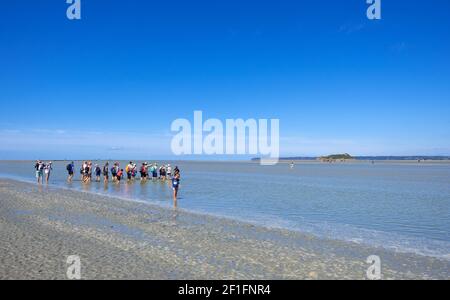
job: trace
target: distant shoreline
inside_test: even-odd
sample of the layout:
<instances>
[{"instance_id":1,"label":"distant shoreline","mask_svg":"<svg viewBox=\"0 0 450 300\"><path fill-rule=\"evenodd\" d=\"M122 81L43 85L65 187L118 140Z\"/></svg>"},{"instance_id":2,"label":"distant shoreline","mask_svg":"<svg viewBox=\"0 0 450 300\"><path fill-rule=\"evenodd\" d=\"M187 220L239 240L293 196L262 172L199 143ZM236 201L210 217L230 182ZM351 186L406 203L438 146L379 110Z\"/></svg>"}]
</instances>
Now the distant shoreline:
<instances>
[{"instance_id":1,"label":"distant shoreline","mask_svg":"<svg viewBox=\"0 0 450 300\"><path fill-rule=\"evenodd\" d=\"M299 163L316 164L357 164L370 163L378 164L376 163L389 164L389 163L396 164L450 164L450 158L444 159L403 159L399 158L385 159L380 158L376 159L364 158L358 158L342 160L325 161L321 161L317 158L280 158L278 164L289 164L293 162L299 164ZM158 162L181 163L259 163L261 159L257 158L250 159L234 160L187 160L165 159L131 159L131 161L140 162L148 161L149 162ZM40 159L43 161L64 162L68 162L75 161L73 162L90 161L96 162L105 161L130 161L130 159L71 159L67 160L57 159ZM4 159L0 159L0 162L6 163L9 162L35 162L35 159L20 159L14 160Z\"/></svg>"},{"instance_id":2,"label":"distant shoreline","mask_svg":"<svg viewBox=\"0 0 450 300\"><path fill-rule=\"evenodd\" d=\"M435 156L419 155L397 156L393 156L386 155L382 156L351 156L346 160L369 161L373 160L378 161L403 161L401 160L410 161L415 161L419 160L426 161L439 161L443 160L450 161L450 156ZM280 157L279 160L281 161L302 160L300 161L317 160L323 158L327 158L327 156L295 156L291 157ZM259 160L262 158L256 157L251 160ZM337 157L336 160L340 160Z\"/></svg>"},{"instance_id":3,"label":"distant shoreline","mask_svg":"<svg viewBox=\"0 0 450 300\"><path fill-rule=\"evenodd\" d=\"M344 160L343 161L337 160L332 162L328 162L316 160L308 159L301 160L280 160L279 163L288 164L292 162L297 163L321 164L371 164L372 162L375 164L450 164L450 160L421 160L420 162L417 160L364 160L360 159ZM257 160L253 162L258 162Z\"/></svg>"}]
</instances>

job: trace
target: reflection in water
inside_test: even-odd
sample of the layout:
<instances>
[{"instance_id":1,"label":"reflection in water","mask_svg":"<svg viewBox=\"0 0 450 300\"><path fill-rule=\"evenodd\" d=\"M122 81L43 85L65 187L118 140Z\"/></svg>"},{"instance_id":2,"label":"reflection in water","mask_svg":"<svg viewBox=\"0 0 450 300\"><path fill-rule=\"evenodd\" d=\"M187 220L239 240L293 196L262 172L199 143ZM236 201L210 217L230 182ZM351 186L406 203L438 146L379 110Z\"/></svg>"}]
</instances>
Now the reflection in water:
<instances>
[{"instance_id":1,"label":"reflection in water","mask_svg":"<svg viewBox=\"0 0 450 300\"><path fill-rule=\"evenodd\" d=\"M115 182L111 185L113 192L113 194L120 194L121 186L120 188L120 183L116 181L117 182Z\"/></svg>"},{"instance_id":2,"label":"reflection in water","mask_svg":"<svg viewBox=\"0 0 450 300\"><path fill-rule=\"evenodd\" d=\"M124 190L125 194L130 196L133 197L133 191L131 187L130 188L131 183L129 182L128 182L124 184Z\"/></svg>"},{"instance_id":3,"label":"reflection in water","mask_svg":"<svg viewBox=\"0 0 450 300\"><path fill-rule=\"evenodd\" d=\"M88 191L92 190L91 189L91 183L89 183L83 182L82 185L82 190L87 192Z\"/></svg>"},{"instance_id":4,"label":"reflection in water","mask_svg":"<svg viewBox=\"0 0 450 300\"><path fill-rule=\"evenodd\" d=\"M174 226L177 226L178 225L177 220L178 222L178 218L179 212L178 214L178 209L175 207L172 214L172 221L174 224Z\"/></svg>"}]
</instances>

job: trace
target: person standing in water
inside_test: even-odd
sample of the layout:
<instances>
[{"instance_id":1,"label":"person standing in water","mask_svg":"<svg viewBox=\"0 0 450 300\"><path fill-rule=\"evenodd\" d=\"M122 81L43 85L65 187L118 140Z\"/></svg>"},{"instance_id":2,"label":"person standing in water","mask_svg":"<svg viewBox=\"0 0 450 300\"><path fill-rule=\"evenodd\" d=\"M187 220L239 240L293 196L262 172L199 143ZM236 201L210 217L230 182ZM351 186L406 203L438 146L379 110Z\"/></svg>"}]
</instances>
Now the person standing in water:
<instances>
[{"instance_id":1,"label":"person standing in water","mask_svg":"<svg viewBox=\"0 0 450 300\"><path fill-rule=\"evenodd\" d=\"M42 161L38 160L35 165L36 175L37 183L39 184L43 181L44 163Z\"/></svg>"},{"instance_id":2,"label":"person standing in water","mask_svg":"<svg viewBox=\"0 0 450 300\"><path fill-rule=\"evenodd\" d=\"M104 183L108 183L109 181L109 162L106 162L106 163L103 168Z\"/></svg>"},{"instance_id":3,"label":"person standing in water","mask_svg":"<svg viewBox=\"0 0 450 300\"><path fill-rule=\"evenodd\" d=\"M152 176L152 180L157 180L158 175L157 171L158 172L157 164L155 162L151 168Z\"/></svg>"},{"instance_id":4,"label":"person standing in water","mask_svg":"<svg viewBox=\"0 0 450 300\"><path fill-rule=\"evenodd\" d=\"M83 163L80 169L81 178L81 182L84 182L85 180L85 169L87 165L87 162L83 162Z\"/></svg>"},{"instance_id":5,"label":"person standing in water","mask_svg":"<svg viewBox=\"0 0 450 300\"><path fill-rule=\"evenodd\" d=\"M116 176L117 182L120 183L120 182L123 178L123 175L124 171L125 170L121 169L117 172Z\"/></svg>"},{"instance_id":6,"label":"person standing in water","mask_svg":"<svg viewBox=\"0 0 450 300\"><path fill-rule=\"evenodd\" d=\"M111 169L112 178L114 182L117 180L118 167L118 163L116 163L118 162L114 163L114 165Z\"/></svg>"},{"instance_id":7,"label":"person standing in water","mask_svg":"<svg viewBox=\"0 0 450 300\"><path fill-rule=\"evenodd\" d=\"M96 182L100 182L101 180L101 176L102 170L98 164L95 164L95 168Z\"/></svg>"},{"instance_id":8,"label":"person standing in water","mask_svg":"<svg viewBox=\"0 0 450 300\"><path fill-rule=\"evenodd\" d=\"M53 170L52 166L52 162L50 162L46 164L44 168L45 177L46 183L47 184L49 183L50 175L51 175L51 171Z\"/></svg>"},{"instance_id":9,"label":"person standing in water","mask_svg":"<svg viewBox=\"0 0 450 300\"><path fill-rule=\"evenodd\" d=\"M168 164L167 167L167 178L170 179L172 178L172 169L170 164Z\"/></svg>"},{"instance_id":10,"label":"person standing in water","mask_svg":"<svg viewBox=\"0 0 450 300\"><path fill-rule=\"evenodd\" d=\"M133 163L132 173L132 177L133 181L135 180L137 173L137 167L136 163Z\"/></svg>"},{"instance_id":11,"label":"person standing in water","mask_svg":"<svg viewBox=\"0 0 450 300\"><path fill-rule=\"evenodd\" d=\"M176 209L177 205L177 199L179 187L180 181L180 174L179 170L177 171L175 171L175 173L172 179L173 196L174 206Z\"/></svg>"},{"instance_id":12,"label":"person standing in water","mask_svg":"<svg viewBox=\"0 0 450 300\"><path fill-rule=\"evenodd\" d=\"M85 183L89 183L91 180L91 175L92 171L91 168L90 163L86 163L84 166L84 171L83 182Z\"/></svg>"},{"instance_id":13,"label":"person standing in water","mask_svg":"<svg viewBox=\"0 0 450 300\"><path fill-rule=\"evenodd\" d=\"M165 167L166 166L162 165L159 170L160 178L159 176L160 180L165 180L166 178L166 172Z\"/></svg>"},{"instance_id":14,"label":"person standing in water","mask_svg":"<svg viewBox=\"0 0 450 300\"><path fill-rule=\"evenodd\" d=\"M132 179L132 176L133 162L130 161L128 165L126 166L125 171L127 175L127 179L129 183Z\"/></svg>"},{"instance_id":15,"label":"person standing in water","mask_svg":"<svg viewBox=\"0 0 450 300\"><path fill-rule=\"evenodd\" d=\"M146 181L147 179L148 172L147 163L145 163L147 162L143 163L140 170L141 180L142 181Z\"/></svg>"},{"instance_id":16,"label":"person standing in water","mask_svg":"<svg viewBox=\"0 0 450 300\"><path fill-rule=\"evenodd\" d=\"M88 181L91 182L92 180L93 165L91 161L89 161L88 166L89 164L89 168L88 177L89 177Z\"/></svg>"},{"instance_id":17,"label":"person standing in water","mask_svg":"<svg viewBox=\"0 0 450 300\"><path fill-rule=\"evenodd\" d=\"M74 162L72 162L66 166L66 169L68 173L68 177L67 182L70 183L73 181L75 167Z\"/></svg>"}]
</instances>

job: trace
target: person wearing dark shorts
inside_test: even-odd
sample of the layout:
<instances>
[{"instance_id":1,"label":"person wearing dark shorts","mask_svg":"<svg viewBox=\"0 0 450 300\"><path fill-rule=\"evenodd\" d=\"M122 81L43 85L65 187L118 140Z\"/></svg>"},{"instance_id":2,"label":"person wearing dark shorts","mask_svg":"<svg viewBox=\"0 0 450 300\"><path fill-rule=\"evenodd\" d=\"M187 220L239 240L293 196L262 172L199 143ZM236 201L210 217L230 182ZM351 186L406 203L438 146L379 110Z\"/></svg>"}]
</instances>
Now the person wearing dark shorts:
<instances>
[{"instance_id":1,"label":"person wearing dark shorts","mask_svg":"<svg viewBox=\"0 0 450 300\"><path fill-rule=\"evenodd\" d=\"M130 161L128 165L126 166L125 173L126 171L128 181L131 181L132 180L132 176L133 162Z\"/></svg>"},{"instance_id":2,"label":"person wearing dark shorts","mask_svg":"<svg viewBox=\"0 0 450 300\"><path fill-rule=\"evenodd\" d=\"M67 165L68 178L67 180L69 183L72 182L74 175L75 165L74 167L74 162L71 162L71 163Z\"/></svg>"},{"instance_id":3,"label":"person wearing dark shorts","mask_svg":"<svg viewBox=\"0 0 450 300\"><path fill-rule=\"evenodd\" d=\"M101 180L102 169L101 168L97 163L95 166L95 168L96 182L100 182Z\"/></svg>"},{"instance_id":4,"label":"person wearing dark shorts","mask_svg":"<svg viewBox=\"0 0 450 300\"><path fill-rule=\"evenodd\" d=\"M140 170L141 180L146 180L147 178L147 164L145 163L143 163Z\"/></svg>"},{"instance_id":5,"label":"person wearing dark shorts","mask_svg":"<svg viewBox=\"0 0 450 300\"><path fill-rule=\"evenodd\" d=\"M118 165L116 162L112 168L111 167L111 172L113 180L114 181L118 180L117 179Z\"/></svg>"},{"instance_id":6,"label":"person wearing dark shorts","mask_svg":"<svg viewBox=\"0 0 450 300\"><path fill-rule=\"evenodd\" d=\"M174 207L177 207L177 197L179 188L180 180L180 173L178 172L177 171L172 179L173 197L174 203Z\"/></svg>"},{"instance_id":7,"label":"person wearing dark shorts","mask_svg":"<svg viewBox=\"0 0 450 300\"><path fill-rule=\"evenodd\" d=\"M103 172L104 180L105 183L109 182L109 164L107 161L103 168Z\"/></svg>"},{"instance_id":8,"label":"person wearing dark shorts","mask_svg":"<svg viewBox=\"0 0 450 300\"><path fill-rule=\"evenodd\" d=\"M116 175L116 178L119 183L120 183L121 179L123 178L123 174L124 170L122 169L120 169Z\"/></svg>"},{"instance_id":9,"label":"person wearing dark shorts","mask_svg":"<svg viewBox=\"0 0 450 300\"><path fill-rule=\"evenodd\" d=\"M160 171L160 178L161 180L165 180L166 178L166 171L164 166L161 166Z\"/></svg>"},{"instance_id":10,"label":"person wearing dark shorts","mask_svg":"<svg viewBox=\"0 0 450 300\"><path fill-rule=\"evenodd\" d=\"M158 176L158 169L156 164L154 164L152 168L152 174L153 180L156 180Z\"/></svg>"}]
</instances>

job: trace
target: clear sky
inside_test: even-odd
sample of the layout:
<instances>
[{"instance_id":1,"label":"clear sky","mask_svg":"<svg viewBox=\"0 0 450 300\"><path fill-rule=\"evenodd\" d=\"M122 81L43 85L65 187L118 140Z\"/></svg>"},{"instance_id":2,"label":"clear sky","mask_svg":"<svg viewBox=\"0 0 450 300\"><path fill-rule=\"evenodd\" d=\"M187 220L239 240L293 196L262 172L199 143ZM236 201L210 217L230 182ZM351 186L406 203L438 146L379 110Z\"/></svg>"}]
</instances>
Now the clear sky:
<instances>
[{"instance_id":1,"label":"clear sky","mask_svg":"<svg viewBox=\"0 0 450 300\"><path fill-rule=\"evenodd\" d=\"M416 1L382 0L382 21L367 20L365 0L278 1L219 0L195 1L82 0L82 20L70 21L66 18L66 0L1 1L0 8L0 159L70 158L97 157L111 158L170 157L171 121L178 118L192 118L194 110L203 110L205 118L280 118L281 155L318 155L346 152L356 155L450 155L450 2L446 0Z\"/></svg>"}]
</instances>

